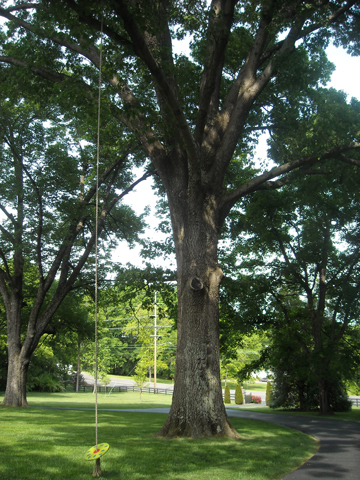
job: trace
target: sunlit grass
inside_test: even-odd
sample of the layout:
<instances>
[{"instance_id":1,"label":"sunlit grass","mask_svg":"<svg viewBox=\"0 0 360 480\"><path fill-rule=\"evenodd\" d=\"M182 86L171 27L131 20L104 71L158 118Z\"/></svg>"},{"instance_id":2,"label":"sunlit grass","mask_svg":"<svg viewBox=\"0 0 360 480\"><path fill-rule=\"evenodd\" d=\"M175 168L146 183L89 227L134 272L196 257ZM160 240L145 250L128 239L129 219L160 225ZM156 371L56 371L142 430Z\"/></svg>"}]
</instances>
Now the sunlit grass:
<instances>
[{"instance_id":1,"label":"sunlit grass","mask_svg":"<svg viewBox=\"0 0 360 480\"><path fill-rule=\"evenodd\" d=\"M154 436L164 422L166 415L145 413L99 411L99 443L106 442L110 444L110 450L102 459L102 477L110 479L131 480L173 479L178 480L264 480L279 479L300 465L316 451L317 445L314 439L293 430L267 423L236 418L230 420L243 438L239 442L220 438L199 440L181 439L165 440ZM0 441L0 479L5 480L23 480L90 479L94 463L84 461L84 454L95 442L95 430L92 412L65 410L42 410L37 408L17 409L9 407L0 407L1 432ZM31 404L50 403L47 395L42 403L40 396L29 398Z\"/></svg>"},{"instance_id":2,"label":"sunlit grass","mask_svg":"<svg viewBox=\"0 0 360 480\"><path fill-rule=\"evenodd\" d=\"M248 392L266 392L266 386L267 384L263 382L242 382L241 384L243 389L244 389ZM231 390L235 390L237 382L234 380L230 380L226 382L229 387ZM225 381L223 380L222 380L222 386L224 389L225 385Z\"/></svg>"},{"instance_id":3,"label":"sunlit grass","mask_svg":"<svg viewBox=\"0 0 360 480\"><path fill-rule=\"evenodd\" d=\"M155 408L170 407L173 396L169 395L148 393L142 392L140 401L140 392L116 392L108 393L100 392L98 395L98 408L124 409L135 408ZM73 408L87 408L94 409L95 403L95 394L79 392L81 393L69 392L52 393L30 392L27 395L27 399L30 406L64 407ZM0 393L0 404L3 399Z\"/></svg>"}]
</instances>

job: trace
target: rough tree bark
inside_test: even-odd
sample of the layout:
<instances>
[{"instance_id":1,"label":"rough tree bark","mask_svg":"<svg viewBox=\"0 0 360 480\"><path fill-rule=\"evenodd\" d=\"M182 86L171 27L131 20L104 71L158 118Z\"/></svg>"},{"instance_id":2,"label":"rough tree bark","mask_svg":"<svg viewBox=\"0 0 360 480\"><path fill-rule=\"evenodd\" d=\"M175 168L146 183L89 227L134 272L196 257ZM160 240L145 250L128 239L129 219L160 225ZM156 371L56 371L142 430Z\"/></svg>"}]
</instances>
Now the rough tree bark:
<instances>
[{"instance_id":1,"label":"rough tree bark","mask_svg":"<svg viewBox=\"0 0 360 480\"><path fill-rule=\"evenodd\" d=\"M170 413L159 434L165 436L184 436L197 437L219 435L235 438L240 438L228 420L223 401L220 377L219 334L218 310L219 288L223 273L217 262L218 216L215 199L210 195L204 195L199 189L185 200L180 202L172 208L173 226L177 260L178 308L179 315L174 394Z\"/></svg>"},{"instance_id":2,"label":"rough tree bark","mask_svg":"<svg viewBox=\"0 0 360 480\"><path fill-rule=\"evenodd\" d=\"M13 300L12 302L13 306L16 306L15 311L8 310L7 317L8 353L8 363L7 380L5 396L3 402L4 405L16 407L24 407L28 406L26 395L26 388L27 374L30 361L30 357L23 354L21 346L20 337L19 315L21 315L21 304Z\"/></svg>"},{"instance_id":3,"label":"rough tree bark","mask_svg":"<svg viewBox=\"0 0 360 480\"><path fill-rule=\"evenodd\" d=\"M329 389L327 380L323 377L318 378L319 399L320 411L320 415L333 415L333 411L330 405L329 400Z\"/></svg>"}]
</instances>

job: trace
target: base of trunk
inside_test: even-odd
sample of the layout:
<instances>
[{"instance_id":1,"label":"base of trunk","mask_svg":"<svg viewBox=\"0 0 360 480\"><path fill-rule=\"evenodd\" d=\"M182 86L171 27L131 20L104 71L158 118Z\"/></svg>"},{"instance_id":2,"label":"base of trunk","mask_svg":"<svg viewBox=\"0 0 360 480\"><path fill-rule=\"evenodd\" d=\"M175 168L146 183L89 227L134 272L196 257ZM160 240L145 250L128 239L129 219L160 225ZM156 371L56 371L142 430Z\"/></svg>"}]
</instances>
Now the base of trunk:
<instances>
[{"instance_id":1,"label":"base of trunk","mask_svg":"<svg viewBox=\"0 0 360 480\"><path fill-rule=\"evenodd\" d=\"M319 414L322 416L330 416L335 415L333 410L330 407L326 409L322 409L320 408Z\"/></svg>"},{"instance_id":2,"label":"base of trunk","mask_svg":"<svg viewBox=\"0 0 360 480\"><path fill-rule=\"evenodd\" d=\"M8 352L8 364L7 379L5 395L2 405L14 407L28 407L26 392L26 386L27 374L29 363L29 359L22 359L18 350L14 352Z\"/></svg>"},{"instance_id":3,"label":"base of trunk","mask_svg":"<svg viewBox=\"0 0 360 480\"><path fill-rule=\"evenodd\" d=\"M241 437L228 420L225 409L219 415L215 415L215 412L212 414L208 412L201 415L195 413L195 415L182 414L181 412L176 412L170 411L169 415L165 423L156 436L169 438L182 437L194 438L215 437L224 437L232 439L239 440Z\"/></svg>"},{"instance_id":4,"label":"base of trunk","mask_svg":"<svg viewBox=\"0 0 360 480\"><path fill-rule=\"evenodd\" d=\"M17 398L14 398L10 399L6 398L6 394L5 397L1 405L5 406L16 407L29 407L28 403L27 401L23 399L19 401Z\"/></svg>"},{"instance_id":5,"label":"base of trunk","mask_svg":"<svg viewBox=\"0 0 360 480\"><path fill-rule=\"evenodd\" d=\"M332 415L334 414L333 410L330 405L329 398L329 390L328 383L323 379L319 379L318 381L319 393L320 415Z\"/></svg>"}]
</instances>

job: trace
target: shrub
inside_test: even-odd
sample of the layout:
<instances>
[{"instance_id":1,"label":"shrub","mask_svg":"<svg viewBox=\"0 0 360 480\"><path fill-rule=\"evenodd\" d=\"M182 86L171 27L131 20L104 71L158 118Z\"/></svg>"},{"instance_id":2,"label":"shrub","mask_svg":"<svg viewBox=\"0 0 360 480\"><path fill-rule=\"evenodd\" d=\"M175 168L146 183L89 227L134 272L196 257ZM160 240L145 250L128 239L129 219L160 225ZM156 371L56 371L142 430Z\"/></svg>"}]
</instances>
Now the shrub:
<instances>
[{"instance_id":1,"label":"shrub","mask_svg":"<svg viewBox=\"0 0 360 480\"><path fill-rule=\"evenodd\" d=\"M298 409L302 411L310 411L319 409L319 391L316 379L313 375L308 375L306 379L302 380L298 378L294 378L287 372L278 369L274 371L275 376L273 384L272 397L270 404L270 408L279 408ZM342 412L351 410L351 403L347 397L345 389L340 378L334 378L328 382L328 396L330 408L335 412Z\"/></svg>"},{"instance_id":2,"label":"shrub","mask_svg":"<svg viewBox=\"0 0 360 480\"><path fill-rule=\"evenodd\" d=\"M230 404L231 402L230 393L230 389L228 385L226 385L225 388L224 399L224 403L226 404Z\"/></svg>"},{"instance_id":3,"label":"shrub","mask_svg":"<svg viewBox=\"0 0 360 480\"><path fill-rule=\"evenodd\" d=\"M269 406L272 401L272 387L270 382L267 382L266 393L266 405Z\"/></svg>"},{"instance_id":4,"label":"shrub","mask_svg":"<svg viewBox=\"0 0 360 480\"><path fill-rule=\"evenodd\" d=\"M252 403L261 404L261 397L259 396L252 396Z\"/></svg>"},{"instance_id":5,"label":"shrub","mask_svg":"<svg viewBox=\"0 0 360 480\"><path fill-rule=\"evenodd\" d=\"M244 403L243 394L241 386L241 384L237 383L235 393L235 404L242 404Z\"/></svg>"}]
</instances>

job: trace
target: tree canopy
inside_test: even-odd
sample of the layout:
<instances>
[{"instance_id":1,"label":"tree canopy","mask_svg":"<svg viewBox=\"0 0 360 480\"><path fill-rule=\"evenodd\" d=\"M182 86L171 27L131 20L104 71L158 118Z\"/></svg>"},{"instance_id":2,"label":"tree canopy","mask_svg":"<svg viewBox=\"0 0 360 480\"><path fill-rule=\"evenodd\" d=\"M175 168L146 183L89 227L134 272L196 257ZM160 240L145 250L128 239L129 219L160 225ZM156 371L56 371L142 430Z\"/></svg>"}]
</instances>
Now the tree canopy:
<instances>
[{"instance_id":1,"label":"tree canopy","mask_svg":"<svg viewBox=\"0 0 360 480\"><path fill-rule=\"evenodd\" d=\"M305 180L301 175L280 191L257 192L242 212L233 215L232 229L233 247L230 260L233 289L228 290L228 302L233 308L233 320L240 317L240 326L270 331L268 344L263 351L263 360L277 372L277 382L294 382L301 393L300 404L310 407L319 406L323 414L331 412L330 398L336 403L333 393L352 370L353 354L348 344L358 323L359 312L360 256L358 237L359 233L359 176L355 167L342 169L335 163L329 162L325 174L312 176ZM239 289L233 300L229 301L231 291L236 292L237 281L243 286L243 290ZM337 134L328 129L327 141ZM246 292L240 299L239 292ZM305 389L309 398L305 401ZM355 102L355 113L358 106Z\"/></svg>"}]
</instances>

